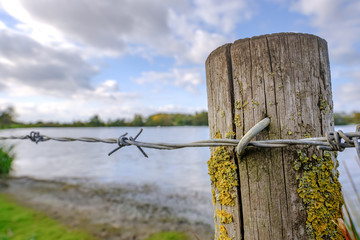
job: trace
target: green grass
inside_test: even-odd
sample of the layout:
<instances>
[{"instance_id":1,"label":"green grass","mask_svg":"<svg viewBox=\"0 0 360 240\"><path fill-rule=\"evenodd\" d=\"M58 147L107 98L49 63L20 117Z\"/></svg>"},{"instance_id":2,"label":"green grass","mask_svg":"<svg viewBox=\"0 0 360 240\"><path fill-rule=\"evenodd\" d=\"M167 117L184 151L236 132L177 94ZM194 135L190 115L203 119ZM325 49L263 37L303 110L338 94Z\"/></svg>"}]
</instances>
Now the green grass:
<instances>
[{"instance_id":1,"label":"green grass","mask_svg":"<svg viewBox=\"0 0 360 240\"><path fill-rule=\"evenodd\" d=\"M56 221L40 213L28 208L16 205L9 197L3 194L0 194L0 240L56 240L90 240L95 238L83 231L70 229L62 225Z\"/></svg>"},{"instance_id":2,"label":"green grass","mask_svg":"<svg viewBox=\"0 0 360 240\"><path fill-rule=\"evenodd\" d=\"M14 156L12 153L13 146L6 149L1 147L0 148L0 176L6 176L10 173L11 169L12 162L14 158Z\"/></svg>"},{"instance_id":3,"label":"green grass","mask_svg":"<svg viewBox=\"0 0 360 240\"><path fill-rule=\"evenodd\" d=\"M161 232L154 234L144 240L190 240L190 237L184 233L178 232Z\"/></svg>"}]
</instances>

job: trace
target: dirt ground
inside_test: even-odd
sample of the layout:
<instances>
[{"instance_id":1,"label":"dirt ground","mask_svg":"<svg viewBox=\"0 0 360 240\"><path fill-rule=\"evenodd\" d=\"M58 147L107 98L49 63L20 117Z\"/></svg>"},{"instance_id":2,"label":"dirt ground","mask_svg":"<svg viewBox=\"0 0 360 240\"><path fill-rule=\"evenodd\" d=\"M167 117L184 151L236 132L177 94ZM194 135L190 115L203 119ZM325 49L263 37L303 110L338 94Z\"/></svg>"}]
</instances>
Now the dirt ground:
<instances>
[{"instance_id":1,"label":"dirt ground","mask_svg":"<svg viewBox=\"0 0 360 240\"><path fill-rule=\"evenodd\" d=\"M30 178L12 178L0 181L0 191L13 196L18 203L41 211L70 227L84 229L101 239L118 240L143 239L153 233L161 231L183 231L191 235L193 231L202 240L213 239L213 232L211 211L207 198L194 192L187 197L174 193L163 193L155 186L145 185L141 186L99 185L89 183L85 180L72 182L39 180Z\"/></svg>"}]
</instances>

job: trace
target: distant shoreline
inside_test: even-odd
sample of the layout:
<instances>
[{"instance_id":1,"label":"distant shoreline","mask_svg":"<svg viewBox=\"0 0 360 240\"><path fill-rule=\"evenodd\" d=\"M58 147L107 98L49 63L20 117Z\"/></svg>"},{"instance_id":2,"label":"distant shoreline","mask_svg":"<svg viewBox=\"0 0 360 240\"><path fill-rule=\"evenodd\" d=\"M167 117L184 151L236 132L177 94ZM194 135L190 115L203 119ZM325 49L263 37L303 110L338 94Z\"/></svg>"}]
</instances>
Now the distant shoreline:
<instances>
[{"instance_id":1,"label":"distant shoreline","mask_svg":"<svg viewBox=\"0 0 360 240\"><path fill-rule=\"evenodd\" d=\"M151 115L145 118L140 114L135 114L132 120L122 118L110 119L106 121L102 120L99 115L92 116L89 120L85 121L75 120L71 122L65 123L58 122L54 121L38 121L34 123L27 123L15 121L15 109L9 108L2 112L0 110L0 129L9 128L23 128L46 127L123 127L134 126L138 127L143 126L208 126L208 112L206 111L197 112L194 114L172 113L159 113Z\"/></svg>"}]
</instances>

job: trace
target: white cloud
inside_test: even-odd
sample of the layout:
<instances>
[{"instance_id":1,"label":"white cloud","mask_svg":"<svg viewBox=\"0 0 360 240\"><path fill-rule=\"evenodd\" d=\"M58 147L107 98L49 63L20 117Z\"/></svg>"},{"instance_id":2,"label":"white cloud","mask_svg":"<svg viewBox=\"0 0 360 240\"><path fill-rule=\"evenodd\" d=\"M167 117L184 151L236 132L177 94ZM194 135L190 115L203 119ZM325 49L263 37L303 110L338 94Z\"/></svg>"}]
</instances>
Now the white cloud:
<instances>
[{"instance_id":1,"label":"white cloud","mask_svg":"<svg viewBox=\"0 0 360 240\"><path fill-rule=\"evenodd\" d=\"M233 0L223 1L222 0L220 4L218 0L195 0L195 15L199 17L203 22L215 28L219 29L220 32L229 33L233 30L238 22L246 20L250 20L253 16L255 12L255 7L253 6L251 1L237 0Z\"/></svg>"},{"instance_id":2,"label":"white cloud","mask_svg":"<svg viewBox=\"0 0 360 240\"><path fill-rule=\"evenodd\" d=\"M178 106L173 104L167 104L157 107L151 107L148 111L148 115L161 112L162 113L190 113L188 114L193 113L197 111L201 111L204 109L196 108L187 108L182 106Z\"/></svg>"},{"instance_id":3,"label":"white cloud","mask_svg":"<svg viewBox=\"0 0 360 240\"><path fill-rule=\"evenodd\" d=\"M104 57L118 57L127 54L139 55L152 59L160 55L176 59L176 66L169 66L169 71L160 72L150 71L144 73L135 81L140 84L153 83L182 88L193 93L198 92L198 88L204 82L201 70L194 67L194 63L203 65L206 58L212 50L232 39L231 32L239 22L250 20L254 14L253 7L250 0L227 0L221 1L187 0L169 1L157 0L149 1L145 0L119 1L112 0L94 1L79 0L75 1L35 0L0 0L1 10L11 15L18 23L0 23L0 90L2 94L12 99L15 107L24 120L35 119L52 120L71 121L75 115L77 119L85 119L94 114L99 114L103 118L115 118L114 113L119 113L119 117L132 117L134 113L150 114L159 111L189 111L190 107L182 108L173 104L146 106L140 102L140 96L133 92L122 92L117 81L113 79L103 80L96 86L91 81L100 69L93 63Z\"/></svg>"},{"instance_id":4,"label":"white cloud","mask_svg":"<svg viewBox=\"0 0 360 240\"><path fill-rule=\"evenodd\" d=\"M292 3L291 10L298 12L310 17L310 23L316 30L318 35L324 38L329 44L329 52L332 65L332 79L336 86L334 89L334 110L337 112L346 111L344 112L359 111L360 101L360 72L358 71L360 64L360 1L356 0L297 0Z\"/></svg>"},{"instance_id":5,"label":"white cloud","mask_svg":"<svg viewBox=\"0 0 360 240\"><path fill-rule=\"evenodd\" d=\"M78 92L72 95L73 100L78 101L85 103L89 102L105 104L119 104L119 103L123 104L132 101L136 100L140 96L136 93L126 92L121 92L119 89L118 82L115 80L106 80L97 86L92 89L86 89L82 91L78 91Z\"/></svg>"},{"instance_id":6,"label":"white cloud","mask_svg":"<svg viewBox=\"0 0 360 240\"><path fill-rule=\"evenodd\" d=\"M9 84L5 84L5 92L9 97L30 99L31 97L36 104L36 105L42 103L35 99L41 98L46 102L53 102L54 104L58 104L63 101L64 102L71 101L75 102L79 104L88 105L92 104L105 106L111 104L116 105L120 103L125 104L135 100L139 98L138 94L134 92L120 92L117 81L113 80L107 80L102 82L96 86L92 86L92 88L79 89L73 92L69 92L63 95L45 94L43 90L39 89L34 86L21 85Z\"/></svg>"},{"instance_id":7,"label":"white cloud","mask_svg":"<svg viewBox=\"0 0 360 240\"><path fill-rule=\"evenodd\" d=\"M135 43L145 40L150 46L155 45L159 42L159 35L164 36L169 32L166 22L166 5L161 1L148 1L144 0L138 1L93 1L91 2L83 0L71 1L44 1L40 0L34 1L28 0L24 1L20 0L13 0L11 1L2 1L4 7L7 12L27 26L31 33L31 37L43 43L71 43L81 48L91 51L96 49L106 55L116 55L123 54L127 48L126 43Z\"/></svg>"},{"instance_id":8,"label":"white cloud","mask_svg":"<svg viewBox=\"0 0 360 240\"><path fill-rule=\"evenodd\" d=\"M18 30L24 31L35 40L45 45L65 47L78 50L82 54L88 56L115 56L124 54L128 52L139 52L143 55L160 55L173 56L182 63L186 61L203 64L207 55L216 47L225 43L229 33L234 29L237 23L248 20L255 14L250 0L223 0L220 5L218 1L198 0L193 1L187 0L166 2L159 0L149 1L145 0L123 1L92 1L80 0L74 1L16 0L8 1L2 0L6 11L22 23L18 25Z\"/></svg>"},{"instance_id":9,"label":"white cloud","mask_svg":"<svg viewBox=\"0 0 360 240\"><path fill-rule=\"evenodd\" d=\"M223 44L226 43L226 39L222 36L218 34L214 33L208 33L204 31L200 30L198 30L194 32L192 40L192 45L188 52L186 54L186 59L188 59L194 61L194 62L204 64L206 59L210 53L212 51Z\"/></svg>"},{"instance_id":10,"label":"white cloud","mask_svg":"<svg viewBox=\"0 0 360 240\"><path fill-rule=\"evenodd\" d=\"M38 89L42 93L47 95L64 96L71 92L75 92L79 89L91 89L90 81L92 77L96 72L96 68L85 61L74 52L56 49L44 46L33 40L21 34L5 29L0 31L0 40L1 38L0 53L1 58L0 65L0 82L9 87L14 86L25 86Z\"/></svg>"},{"instance_id":11,"label":"white cloud","mask_svg":"<svg viewBox=\"0 0 360 240\"><path fill-rule=\"evenodd\" d=\"M8 87L7 91L9 97L17 97L18 101L14 101L4 100L0 101L1 106L14 106L20 121L60 121L87 120L92 116L96 114L100 115L104 120L124 117L131 118L138 109L138 105L140 105L139 96L137 93L131 93L121 92L115 80L107 80L94 87L91 89L83 89L74 93L68 94L66 98L40 95L38 89L20 85Z\"/></svg>"},{"instance_id":12,"label":"white cloud","mask_svg":"<svg viewBox=\"0 0 360 240\"><path fill-rule=\"evenodd\" d=\"M95 91L98 92L115 92L119 90L118 82L115 80L109 79L111 80L106 80L105 82L101 83Z\"/></svg>"},{"instance_id":13,"label":"white cloud","mask_svg":"<svg viewBox=\"0 0 360 240\"><path fill-rule=\"evenodd\" d=\"M188 91L193 93L197 92L197 88L203 81L200 70L198 69L182 69L174 68L166 72L157 72L151 71L142 73L141 77L133 80L139 84L163 84L176 86L181 87Z\"/></svg>"},{"instance_id":14,"label":"white cloud","mask_svg":"<svg viewBox=\"0 0 360 240\"><path fill-rule=\"evenodd\" d=\"M15 27L20 30L29 34L33 39L42 44L47 45L45 44L58 43L64 41L64 39L60 32L55 28L45 22L38 21L32 17L30 13L27 10L21 3L21 2L16 0L12 1L7 1L3 0L0 4L2 4L5 11L9 14L18 19L22 23L16 24Z\"/></svg>"},{"instance_id":15,"label":"white cloud","mask_svg":"<svg viewBox=\"0 0 360 240\"><path fill-rule=\"evenodd\" d=\"M335 104L334 108L336 112L350 112L355 111L359 112L360 110L360 72L357 73L357 78L352 81L344 83L340 85L335 89L334 94L334 100Z\"/></svg>"},{"instance_id":16,"label":"white cloud","mask_svg":"<svg viewBox=\"0 0 360 240\"><path fill-rule=\"evenodd\" d=\"M6 29L6 26L4 22L0 21L0 30L5 29Z\"/></svg>"},{"instance_id":17,"label":"white cloud","mask_svg":"<svg viewBox=\"0 0 360 240\"><path fill-rule=\"evenodd\" d=\"M360 51L359 47L360 25L360 1L356 0L309 0L300 0L294 2L291 8L294 11L300 12L305 15L310 16L312 25L318 29L320 35L329 42L330 54L335 62L350 64L360 64Z\"/></svg>"},{"instance_id":18,"label":"white cloud","mask_svg":"<svg viewBox=\"0 0 360 240\"><path fill-rule=\"evenodd\" d=\"M255 8L251 3L251 1L243 0L232 0L222 1L220 5L216 0L195 0L191 10L181 12L171 8L168 12L168 21L172 34L178 43L171 45L171 52L179 63L191 62L194 63L203 64L211 51L228 42L231 37L229 35L231 32L239 22L250 20L255 13Z\"/></svg>"},{"instance_id":19,"label":"white cloud","mask_svg":"<svg viewBox=\"0 0 360 240\"><path fill-rule=\"evenodd\" d=\"M26 122L47 121L69 122L77 120L86 121L95 115L99 115L102 120L106 121L110 119L114 120L120 118L133 119L135 114L140 114L146 117L152 114L161 112L176 113L192 113L203 110L203 109L195 107L187 107L179 105L164 103L163 105L155 106L156 105L143 104L139 101L134 101L132 100L128 101L124 99L116 104L108 104L101 102L95 103L94 99L87 101L75 101L72 99L58 101L57 99L47 98L43 98L44 101L34 102L11 102L0 99L0 105L4 110L7 106L11 106L15 107L17 118L16 120Z\"/></svg>"}]
</instances>

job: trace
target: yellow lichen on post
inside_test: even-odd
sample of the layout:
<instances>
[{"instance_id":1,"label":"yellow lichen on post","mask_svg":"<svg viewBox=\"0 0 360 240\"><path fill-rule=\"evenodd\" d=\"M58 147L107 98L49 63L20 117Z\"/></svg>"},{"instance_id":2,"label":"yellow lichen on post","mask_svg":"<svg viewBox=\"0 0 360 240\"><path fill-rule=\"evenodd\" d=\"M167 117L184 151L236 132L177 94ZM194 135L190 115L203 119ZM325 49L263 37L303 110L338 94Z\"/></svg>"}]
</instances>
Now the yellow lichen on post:
<instances>
[{"instance_id":1,"label":"yellow lichen on post","mask_svg":"<svg viewBox=\"0 0 360 240\"><path fill-rule=\"evenodd\" d=\"M211 181L214 186L215 190L213 192L213 196L217 202L218 200L221 205L228 206L226 205L235 206L234 195L234 188L238 185L237 178L236 169L237 171L237 166L231 161L231 157L229 152L227 151L226 147L217 147L210 158L208 162L208 169Z\"/></svg>"},{"instance_id":2,"label":"yellow lichen on post","mask_svg":"<svg viewBox=\"0 0 360 240\"><path fill-rule=\"evenodd\" d=\"M229 213L224 210L226 209L222 209L221 211L218 209L216 209L217 214L217 218L218 217L220 222L225 224L229 224L229 223L233 222L233 216Z\"/></svg>"},{"instance_id":3,"label":"yellow lichen on post","mask_svg":"<svg viewBox=\"0 0 360 240\"><path fill-rule=\"evenodd\" d=\"M225 117L225 113L224 109L221 113L221 117L224 118Z\"/></svg>"},{"instance_id":4,"label":"yellow lichen on post","mask_svg":"<svg viewBox=\"0 0 360 240\"><path fill-rule=\"evenodd\" d=\"M217 130L214 135L214 138L219 139L223 138L222 137L222 136L219 130Z\"/></svg>"},{"instance_id":5,"label":"yellow lichen on post","mask_svg":"<svg viewBox=\"0 0 360 240\"><path fill-rule=\"evenodd\" d=\"M237 134L233 131L230 131L225 134L225 138L230 139L234 138L236 135Z\"/></svg>"},{"instance_id":6,"label":"yellow lichen on post","mask_svg":"<svg viewBox=\"0 0 360 240\"><path fill-rule=\"evenodd\" d=\"M319 104L318 102L319 108L320 110L325 113L328 111L327 108L328 105L326 99L324 99L320 94L319 100Z\"/></svg>"},{"instance_id":7,"label":"yellow lichen on post","mask_svg":"<svg viewBox=\"0 0 360 240\"><path fill-rule=\"evenodd\" d=\"M299 181L298 190L298 194L305 204L307 213L306 230L312 239L343 239L341 232L337 227L336 224L338 218L342 218L342 211L341 209L343 202L341 194L341 185L338 180L339 174L337 170L338 162L334 169L334 165L332 153L326 151L321 157L314 154L309 158L303 151L298 150L298 157L294 164L294 169L298 171L302 171L302 175L297 177Z\"/></svg>"},{"instance_id":8,"label":"yellow lichen on post","mask_svg":"<svg viewBox=\"0 0 360 240\"><path fill-rule=\"evenodd\" d=\"M239 114L235 114L234 121L234 123L237 128L242 129L241 125L243 124L241 124L240 115Z\"/></svg>"},{"instance_id":9,"label":"yellow lichen on post","mask_svg":"<svg viewBox=\"0 0 360 240\"><path fill-rule=\"evenodd\" d=\"M219 238L216 240L232 240L228 235L226 228L222 225L220 225L219 230Z\"/></svg>"},{"instance_id":10,"label":"yellow lichen on post","mask_svg":"<svg viewBox=\"0 0 360 240\"><path fill-rule=\"evenodd\" d=\"M242 108L241 100L237 100L235 103L235 108L239 110Z\"/></svg>"},{"instance_id":11,"label":"yellow lichen on post","mask_svg":"<svg viewBox=\"0 0 360 240\"><path fill-rule=\"evenodd\" d=\"M212 200L216 210L214 217L215 221L216 229L215 239L220 240L232 240L233 234L233 226L229 229L228 227L229 233L228 234L227 230L224 225L220 224L225 224L229 227L234 220L233 216L224 209L220 210L219 205L231 207L235 206L236 191L236 187L238 186L237 168L236 164L232 161L232 157L227 147L216 147L213 152L207 164L212 186ZM226 132L226 138L233 138L236 134L232 131L228 131L230 132ZM222 138L220 131L215 131L214 136L215 138L220 139Z\"/></svg>"},{"instance_id":12,"label":"yellow lichen on post","mask_svg":"<svg viewBox=\"0 0 360 240\"><path fill-rule=\"evenodd\" d=\"M214 206L216 203L216 195L214 187L212 190L212 202Z\"/></svg>"}]
</instances>

